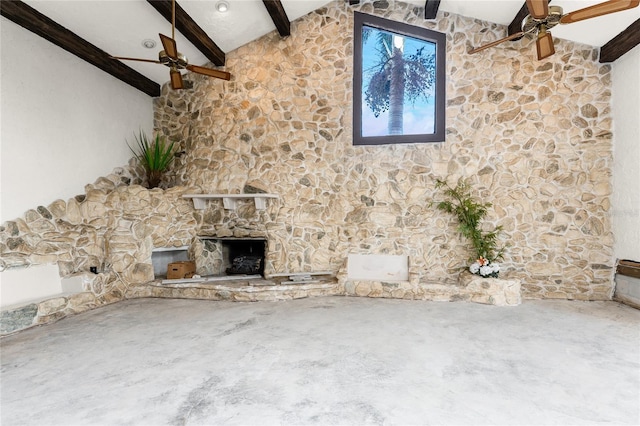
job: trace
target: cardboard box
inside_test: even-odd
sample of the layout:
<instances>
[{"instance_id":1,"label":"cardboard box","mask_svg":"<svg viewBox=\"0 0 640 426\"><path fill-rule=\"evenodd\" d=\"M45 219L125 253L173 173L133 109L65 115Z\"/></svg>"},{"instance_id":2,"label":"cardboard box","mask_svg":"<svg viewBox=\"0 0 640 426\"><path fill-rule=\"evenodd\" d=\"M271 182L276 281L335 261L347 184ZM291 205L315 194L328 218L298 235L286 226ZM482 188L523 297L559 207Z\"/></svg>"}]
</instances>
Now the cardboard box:
<instances>
[{"instance_id":1,"label":"cardboard box","mask_svg":"<svg viewBox=\"0 0 640 426\"><path fill-rule=\"evenodd\" d=\"M169 263L167 267L167 279L178 279L191 278L195 273L196 269L195 262L191 261L181 261L177 262Z\"/></svg>"}]
</instances>

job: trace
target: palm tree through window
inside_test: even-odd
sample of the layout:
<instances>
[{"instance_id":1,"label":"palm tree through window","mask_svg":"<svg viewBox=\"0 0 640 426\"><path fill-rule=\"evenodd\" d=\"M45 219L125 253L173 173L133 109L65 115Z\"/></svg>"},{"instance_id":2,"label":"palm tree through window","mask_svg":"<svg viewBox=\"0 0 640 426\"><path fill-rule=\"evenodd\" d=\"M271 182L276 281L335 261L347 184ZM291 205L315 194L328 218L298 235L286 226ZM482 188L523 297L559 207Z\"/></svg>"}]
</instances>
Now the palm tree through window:
<instances>
[{"instance_id":1,"label":"palm tree through window","mask_svg":"<svg viewBox=\"0 0 640 426\"><path fill-rule=\"evenodd\" d=\"M362 91L366 107L363 111L363 136L374 136L433 133L434 123L435 43L421 40L366 26L363 29L363 84Z\"/></svg>"},{"instance_id":2,"label":"palm tree through window","mask_svg":"<svg viewBox=\"0 0 640 426\"><path fill-rule=\"evenodd\" d=\"M444 35L423 28L415 27L356 12L354 63L354 127L354 144L428 142L433 140L444 125L444 111L438 109L438 102L444 107ZM410 35L406 27L418 32L422 37ZM401 30L394 31L388 28L400 25Z\"/></svg>"}]
</instances>

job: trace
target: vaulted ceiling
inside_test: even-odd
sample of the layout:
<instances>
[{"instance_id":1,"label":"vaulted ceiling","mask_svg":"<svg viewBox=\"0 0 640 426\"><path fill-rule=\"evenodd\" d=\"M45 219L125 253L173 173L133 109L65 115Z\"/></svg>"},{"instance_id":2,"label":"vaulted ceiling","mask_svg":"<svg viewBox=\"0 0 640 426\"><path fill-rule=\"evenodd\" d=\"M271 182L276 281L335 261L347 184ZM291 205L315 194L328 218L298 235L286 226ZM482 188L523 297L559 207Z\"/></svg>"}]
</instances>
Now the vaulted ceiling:
<instances>
[{"instance_id":1,"label":"vaulted ceiling","mask_svg":"<svg viewBox=\"0 0 640 426\"><path fill-rule=\"evenodd\" d=\"M57 0L27 0L23 3L44 16L43 32L55 31L55 23L60 25L65 38L73 38L73 33L106 53L106 57L96 61L110 62L108 55L157 59L157 54L162 48L158 38L158 32L171 36L170 12L170 0L87 0L79 1ZM330 2L326 0L178 0L176 41L180 51L188 57L191 64L203 65L209 62L222 66L225 53L275 30L283 36L287 35L290 22ZM626 46L636 46L640 32L640 7L630 10L568 25L562 25L553 29L553 36L598 47L604 45L631 25L636 25L627 32ZM426 14L449 12L517 28L522 18L518 13L524 5L524 0L405 0L425 9ZM127 61L124 66L140 74L133 78L145 82L135 86L154 97L159 85L168 81L167 69L154 64ZM595 4L601 1L583 0L552 0L553 5L561 6L567 12ZM10 3L21 4L21 2L2 0L2 16L13 20ZM89 63L95 58L100 55L88 48ZM217 7L222 1L228 5L228 10L221 12ZM23 26L33 25L34 17L27 17ZM143 45L149 40L156 42L155 47L147 48ZM334 0L356 3L360 0ZM395 0L385 0L392 4Z\"/></svg>"}]
</instances>

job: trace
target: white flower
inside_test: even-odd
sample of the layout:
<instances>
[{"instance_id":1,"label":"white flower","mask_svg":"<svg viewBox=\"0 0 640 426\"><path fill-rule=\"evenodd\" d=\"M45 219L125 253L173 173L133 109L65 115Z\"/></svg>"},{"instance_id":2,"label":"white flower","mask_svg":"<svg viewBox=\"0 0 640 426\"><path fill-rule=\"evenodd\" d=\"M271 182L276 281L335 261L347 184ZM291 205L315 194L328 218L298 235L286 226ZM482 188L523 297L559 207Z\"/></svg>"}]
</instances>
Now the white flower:
<instances>
[{"instance_id":1,"label":"white flower","mask_svg":"<svg viewBox=\"0 0 640 426\"><path fill-rule=\"evenodd\" d=\"M500 263L490 263L487 259L481 258L477 260L469 266L469 271L473 274L479 275L483 277L492 276L496 278L500 270Z\"/></svg>"},{"instance_id":2,"label":"white flower","mask_svg":"<svg viewBox=\"0 0 640 426\"><path fill-rule=\"evenodd\" d=\"M490 275L493 271L493 270L492 266L488 265L487 265L480 267L480 273L482 276L486 276Z\"/></svg>"}]
</instances>

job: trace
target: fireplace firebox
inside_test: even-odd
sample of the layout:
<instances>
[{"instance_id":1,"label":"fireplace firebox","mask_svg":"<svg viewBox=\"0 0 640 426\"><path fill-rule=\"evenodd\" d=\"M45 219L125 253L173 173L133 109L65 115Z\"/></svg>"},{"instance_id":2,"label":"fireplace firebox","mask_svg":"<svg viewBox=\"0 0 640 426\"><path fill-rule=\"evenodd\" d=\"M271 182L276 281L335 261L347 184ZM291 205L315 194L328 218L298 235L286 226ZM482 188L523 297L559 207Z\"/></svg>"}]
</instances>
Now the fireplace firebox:
<instances>
[{"instance_id":1,"label":"fireplace firebox","mask_svg":"<svg viewBox=\"0 0 640 426\"><path fill-rule=\"evenodd\" d=\"M204 252L201 261L203 268L209 274L220 276L229 275L260 275L264 276L264 266L267 241L265 239L245 238L201 238L203 241Z\"/></svg>"},{"instance_id":2,"label":"fireplace firebox","mask_svg":"<svg viewBox=\"0 0 640 426\"><path fill-rule=\"evenodd\" d=\"M229 266L225 268L226 275L243 274L258 274L263 275L264 269L264 262L266 241L255 239L227 239L221 241L223 253L223 257L226 254Z\"/></svg>"}]
</instances>

